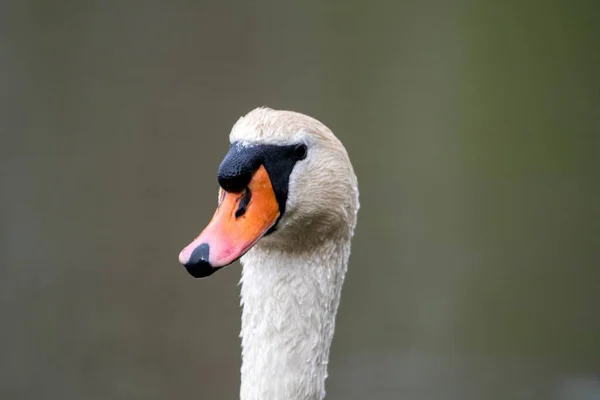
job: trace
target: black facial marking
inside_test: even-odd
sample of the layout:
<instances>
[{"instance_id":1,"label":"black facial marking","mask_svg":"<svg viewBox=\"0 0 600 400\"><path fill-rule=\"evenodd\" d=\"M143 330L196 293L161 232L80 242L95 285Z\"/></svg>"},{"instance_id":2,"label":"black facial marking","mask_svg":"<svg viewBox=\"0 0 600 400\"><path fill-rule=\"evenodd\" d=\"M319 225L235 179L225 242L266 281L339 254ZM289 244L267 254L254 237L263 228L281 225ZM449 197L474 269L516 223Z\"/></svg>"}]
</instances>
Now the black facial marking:
<instances>
[{"instance_id":1,"label":"black facial marking","mask_svg":"<svg viewBox=\"0 0 600 400\"><path fill-rule=\"evenodd\" d=\"M263 164L271 181L280 212L280 217L284 214L288 193L289 177L297 161L304 159L307 154L307 148L305 144L297 144L284 146L260 144L244 145L234 142L218 168L218 183L226 191L237 193L242 192L248 185L254 172ZM248 199L240 216L244 213L250 199L248 194ZM240 202L240 208L245 199ZM275 225L269 232L274 230Z\"/></svg>"}]
</instances>

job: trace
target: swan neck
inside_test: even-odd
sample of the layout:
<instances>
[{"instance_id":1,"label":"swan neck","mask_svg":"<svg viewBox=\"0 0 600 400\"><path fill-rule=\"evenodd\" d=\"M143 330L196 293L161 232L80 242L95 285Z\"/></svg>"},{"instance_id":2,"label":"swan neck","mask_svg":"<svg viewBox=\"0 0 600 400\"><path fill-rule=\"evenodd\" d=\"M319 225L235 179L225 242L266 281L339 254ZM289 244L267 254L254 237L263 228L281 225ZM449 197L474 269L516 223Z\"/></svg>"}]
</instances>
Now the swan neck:
<instances>
[{"instance_id":1,"label":"swan neck","mask_svg":"<svg viewBox=\"0 0 600 400\"><path fill-rule=\"evenodd\" d=\"M350 245L349 240L342 242L326 242L306 253L297 253L256 248L250 251L242 260L243 265L241 294L242 310L242 358L240 399L248 400L319 400L324 398L329 352L333 336L341 289L346 271Z\"/></svg>"}]
</instances>

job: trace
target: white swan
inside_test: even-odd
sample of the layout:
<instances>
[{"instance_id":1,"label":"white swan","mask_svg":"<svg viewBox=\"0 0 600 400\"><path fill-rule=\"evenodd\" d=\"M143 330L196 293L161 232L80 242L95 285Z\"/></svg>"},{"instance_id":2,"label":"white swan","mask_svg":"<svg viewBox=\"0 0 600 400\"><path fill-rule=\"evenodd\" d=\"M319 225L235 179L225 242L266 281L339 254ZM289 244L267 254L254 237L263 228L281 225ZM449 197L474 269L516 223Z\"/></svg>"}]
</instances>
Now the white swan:
<instances>
[{"instance_id":1,"label":"white swan","mask_svg":"<svg viewBox=\"0 0 600 400\"><path fill-rule=\"evenodd\" d=\"M329 353L339 301L359 206L357 181L346 151L341 143L326 126L313 118L295 112L258 108L238 120L230 134L231 147L219 168L218 178L220 186L218 207L212 220L200 235L180 253L179 260L194 277L204 277L240 258L243 265L241 295L242 311L242 359L240 399L245 400L315 400L324 398Z\"/></svg>"}]
</instances>

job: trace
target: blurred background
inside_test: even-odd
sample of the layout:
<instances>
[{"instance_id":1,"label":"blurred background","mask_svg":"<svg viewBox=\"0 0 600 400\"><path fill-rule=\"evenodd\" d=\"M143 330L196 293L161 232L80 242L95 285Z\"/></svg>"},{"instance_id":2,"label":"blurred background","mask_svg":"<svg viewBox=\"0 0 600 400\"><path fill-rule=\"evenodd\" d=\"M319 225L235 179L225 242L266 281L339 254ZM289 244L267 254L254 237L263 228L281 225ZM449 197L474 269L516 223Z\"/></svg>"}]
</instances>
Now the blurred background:
<instances>
[{"instance_id":1,"label":"blurred background","mask_svg":"<svg viewBox=\"0 0 600 400\"><path fill-rule=\"evenodd\" d=\"M346 145L360 182L362 206L338 319L327 385L329 399L600 399L600 24L600 3L593 1L421 1L371 2L213 1L80 1L2 1L0 8L0 398L4 399L238 399L240 354L239 264L221 271L207 280L193 280L177 262L178 253L204 226L214 211L217 190L216 169L228 146L228 131L239 117L259 105L304 112L325 122Z\"/></svg>"}]
</instances>

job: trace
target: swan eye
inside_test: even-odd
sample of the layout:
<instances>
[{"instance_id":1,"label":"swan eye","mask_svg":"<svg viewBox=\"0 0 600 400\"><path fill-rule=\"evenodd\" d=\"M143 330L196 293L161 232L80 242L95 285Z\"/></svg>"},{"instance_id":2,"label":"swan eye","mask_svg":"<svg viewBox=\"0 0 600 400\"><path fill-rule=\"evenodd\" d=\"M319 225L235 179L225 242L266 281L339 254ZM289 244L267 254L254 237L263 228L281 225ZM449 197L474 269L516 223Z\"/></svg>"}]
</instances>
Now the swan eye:
<instances>
[{"instance_id":1,"label":"swan eye","mask_svg":"<svg viewBox=\"0 0 600 400\"><path fill-rule=\"evenodd\" d=\"M306 158L307 154L307 146L304 144L299 144L295 146L293 153L296 160L302 160Z\"/></svg>"}]
</instances>

